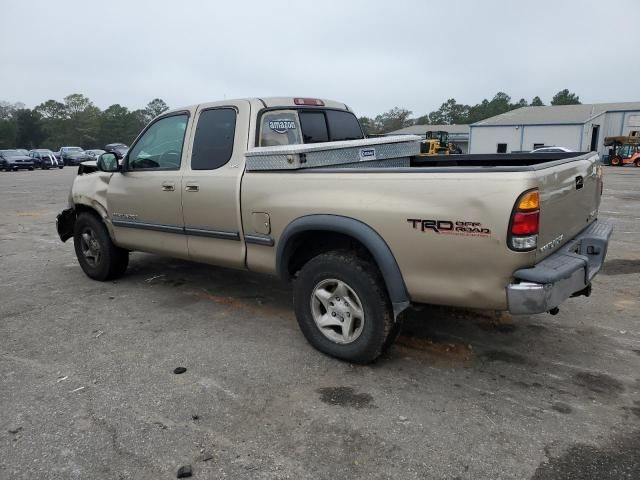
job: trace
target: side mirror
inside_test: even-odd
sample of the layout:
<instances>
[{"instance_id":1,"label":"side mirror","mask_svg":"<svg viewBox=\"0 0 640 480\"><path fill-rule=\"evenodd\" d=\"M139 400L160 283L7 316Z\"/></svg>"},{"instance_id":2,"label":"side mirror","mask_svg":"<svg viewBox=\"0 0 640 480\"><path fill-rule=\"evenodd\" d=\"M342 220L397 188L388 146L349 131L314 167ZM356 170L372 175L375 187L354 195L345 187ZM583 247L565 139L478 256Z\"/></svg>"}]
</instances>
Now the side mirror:
<instances>
[{"instance_id":1,"label":"side mirror","mask_svg":"<svg viewBox=\"0 0 640 480\"><path fill-rule=\"evenodd\" d=\"M117 157L114 153L105 153L100 155L97 161L97 166L98 170L106 172L116 172L120 170L120 168Z\"/></svg>"}]
</instances>

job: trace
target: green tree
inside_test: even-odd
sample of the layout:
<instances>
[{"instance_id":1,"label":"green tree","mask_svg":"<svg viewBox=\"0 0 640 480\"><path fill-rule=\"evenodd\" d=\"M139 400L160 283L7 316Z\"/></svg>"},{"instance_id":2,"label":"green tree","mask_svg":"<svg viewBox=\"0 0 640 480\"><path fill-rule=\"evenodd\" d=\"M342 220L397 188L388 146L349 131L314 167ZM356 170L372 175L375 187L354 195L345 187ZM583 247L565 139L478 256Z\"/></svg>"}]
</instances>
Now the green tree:
<instances>
[{"instance_id":1,"label":"green tree","mask_svg":"<svg viewBox=\"0 0 640 480\"><path fill-rule=\"evenodd\" d=\"M360 124L362 127L365 134L365 135L369 135L373 134L378 133L375 129L374 120L365 116L358 118Z\"/></svg>"},{"instance_id":2,"label":"green tree","mask_svg":"<svg viewBox=\"0 0 640 480\"><path fill-rule=\"evenodd\" d=\"M34 109L40 116L43 129L46 135L44 146L51 149L56 150L66 142L65 133L67 129L68 115L65 104L52 99L50 99L36 106Z\"/></svg>"},{"instance_id":3,"label":"green tree","mask_svg":"<svg viewBox=\"0 0 640 480\"><path fill-rule=\"evenodd\" d=\"M454 98L450 98L440 106L440 108L436 111L432 112L428 115L430 124L463 124L467 122L470 108L468 105L458 104Z\"/></svg>"},{"instance_id":4,"label":"green tree","mask_svg":"<svg viewBox=\"0 0 640 480\"><path fill-rule=\"evenodd\" d=\"M147 104L144 110L146 116L149 121L159 115L163 113L169 109L168 105L160 98L155 98Z\"/></svg>"},{"instance_id":5,"label":"green tree","mask_svg":"<svg viewBox=\"0 0 640 480\"><path fill-rule=\"evenodd\" d=\"M551 105L566 105L581 104L580 99L579 101L579 96L571 92L567 89L559 91L556 95L554 95L551 101Z\"/></svg>"},{"instance_id":6,"label":"green tree","mask_svg":"<svg viewBox=\"0 0 640 480\"><path fill-rule=\"evenodd\" d=\"M530 105L533 106L544 106L544 104L542 100L541 100L539 96L535 96L532 100Z\"/></svg>"},{"instance_id":7,"label":"green tree","mask_svg":"<svg viewBox=\"0 0 640 480\"><path fill-rule=\"evenodd\" d=\"M15 116L16 121L15 142L16 146L28 149L37 148L41 146L42 141L46 138L46 134L42 124L40 115L35 111L28 109L23 109L16 111Z\"/></svg>"},{"instance_id":8,"label":"green tree","mask_svg":"<svg viewBox=\"0 0 640 480\"><path fill-rule=\"evenodd\" d=\"M5 101L0 101L0 120L7 120L12 118L16 111L24 108L26 106L20 102L12 103Z\"/></svg>"},{"instance_id":9,"label":"green tree","mask_svg":"<svg viewBox=\"0 0 640 480\"><path fill-rule=\"evenodd\" d=\"M428 125L431 123L429 114L426 114L419 117L414 120L414 125Z\"/></svg>"},{"instance_id":10,"label":"green tree","mask_svg":"<svg viewBox=\"0 0 640 480\"><path fill-rule=\"evenodd\" d=\"M8 149L15 148L16 142L16 123L14 119L0 119L0 149Z\"/></svg>"},{"instance_id":11,"label":"green tree","mask_svg":"<svg viewBox=\"0 0 640 480\"><path fill-rule=\"evenodd\" d=\"M385 133L403 128L413 124L413 122L410 118L412 112L404 108L394 107L394 108L378 116L374 120L374 125L377 132L375 133Z\"/></svg>"},{"instance_id":12,"label":"green tree","mask_svg":"<svg viewBox=\"0 0 640 480\"><path fill-rule=\"evenodd\" d=\"M528 106L528 102L523 98L522 97L519 101L514 104L511 105L511 109L515 109L524 107Z\"/></svg>"}]
</instances>

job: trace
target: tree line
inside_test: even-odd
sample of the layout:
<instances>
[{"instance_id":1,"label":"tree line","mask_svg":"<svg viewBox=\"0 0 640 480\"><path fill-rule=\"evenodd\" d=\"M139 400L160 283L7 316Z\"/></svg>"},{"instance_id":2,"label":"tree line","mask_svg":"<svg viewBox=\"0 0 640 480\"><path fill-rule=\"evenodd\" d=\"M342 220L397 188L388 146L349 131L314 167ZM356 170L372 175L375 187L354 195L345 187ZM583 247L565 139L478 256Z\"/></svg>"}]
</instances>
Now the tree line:
<instances>
[{"instance_id":1,"label":"tree line","mask_svg":"<svg viewBox=\"0 0 640 480\"><path fill-rule=\"evenodd\" d=\"M64 145L80 146L84 148L102 148L105 144L120 142L129 144L152 118L168 110L167 104L160 98L153 99L143 109L131 110L119 104L114 104L102 111L88 97L75 93L65 97L62 102L53 99L45 101L32 109L26 108L24 104L0 101L0 149L19 148L47 148L55 150Z\"/></svg>"},{"instance_id":2,"label":"tree line","mask_svg":"<svg viewBox=\"0 0 640 480\"><path fill-rule=\"evenodd\" d=\"M26 108L24 104L0 101L0 149L15 148L48 148L55 150L64 145L75 145L87 148L100 148L106 144L118 142L129 144L152 118L168 110L167 104L160 98L153 99L143 109L131 110L119 104L114 104L101 111L90 99L81 94L74 93L65 97L62 102L53 99L45 101L32 109ZM412 111L396 107L372 118L361 116L360 121L367 134L385 133L413 125L469 124L525 106L544 106L543 102L537 95L529 103L523 98L513 104L510 95L499 91L491 100L486 99L475 105L460 104L453 97L443 103L439 109L419 117L412 119ZM580 104L579 96L564 88L551 99L550 105Z\"/></svg>"},{"instance_id":3,"label":"tree line","mask_svg":"<svg viewBox=\"0 0 640 480\"><path fill-rule=\"evenodd\" d=\"M523 98L513 104L510 95L503 92L497 92L491 100L486 99L475 105L469 105L458 103L455 98L451 98L442 104L439 109L432 112L416 118L412 118L412 112L403 108L396 107L384 113L371 118L363 116L359 119L367 134L377 134L390 132L406 127L414 125L470 124L519 108L529 106L541 106L545 105L539 96L535 96L530 103ZM579 96L565 88L554 95L550 103L552 105L563 105L580 104Z\"/></svg>"}]
</instances>

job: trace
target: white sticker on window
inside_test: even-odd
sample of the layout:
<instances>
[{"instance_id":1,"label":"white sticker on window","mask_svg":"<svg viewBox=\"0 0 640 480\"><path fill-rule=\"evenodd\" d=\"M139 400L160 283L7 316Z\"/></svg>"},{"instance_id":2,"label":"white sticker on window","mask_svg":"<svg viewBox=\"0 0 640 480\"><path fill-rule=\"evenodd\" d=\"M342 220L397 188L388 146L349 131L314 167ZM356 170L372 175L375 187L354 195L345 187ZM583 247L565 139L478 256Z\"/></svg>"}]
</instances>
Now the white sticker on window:
<instances>
[{"instance_id":1,"label":"white sticker on window","mask_svg":"<svg viewBox=\"0 0 640 480\"><path fill-rule=\"evenodd\" d=\"M364 149L360 149L359 151L359 155L360 161L366 161L375 160L376 158L376 153L375 148L368 148Z\"/></svg>"},{"instance_id":2,"label":"white sticker on window","mask_svg":"<svg viewBox=\"0 0 640 480\"><path fill-rule=\"evenodd\" d=\"M275 120L269 120L269 128L275 132L281 134L287 133L290 130L296 130L296 124L294 121L286 119L277 119Z\"/></svg>"}]
</instances>

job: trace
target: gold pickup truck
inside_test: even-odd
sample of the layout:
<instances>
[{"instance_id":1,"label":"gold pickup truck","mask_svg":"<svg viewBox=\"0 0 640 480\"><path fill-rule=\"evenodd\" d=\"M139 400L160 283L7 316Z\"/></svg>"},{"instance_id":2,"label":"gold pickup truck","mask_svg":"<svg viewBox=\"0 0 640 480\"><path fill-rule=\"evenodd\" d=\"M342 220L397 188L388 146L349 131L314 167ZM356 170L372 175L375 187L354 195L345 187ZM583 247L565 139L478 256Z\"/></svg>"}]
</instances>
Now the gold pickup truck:
<instances>
[{"instance_id":1,"label":"gold pickup truck","mask_svg":"<svg viewBox=\"0 0 640 480\"><path fill-rule=\"evenodd\" d=\"M215 265L272 274L292 283L296 317L307 340L323 353L363 364L374 360L396 338L399 314L414 302L510 311L514 314L558 313L557 306L570 297L590 294L592 280L603 264L612 227L597 218L603 184L600 162L596 153L420 156L418 137L366 139L354 113L343 103L309 98L254 98L202 104L171 111L154 119L139 135L121 162L111 153L105 153L93 164L82 164L72 186L69 207L58 216L57 227L61 240L73 239L79 263L89 278L105 281L125 274L130 251L143 251Z\"/></svg>"}]
</instances>

